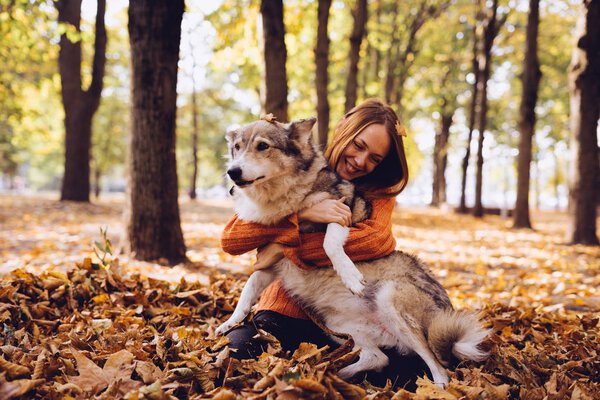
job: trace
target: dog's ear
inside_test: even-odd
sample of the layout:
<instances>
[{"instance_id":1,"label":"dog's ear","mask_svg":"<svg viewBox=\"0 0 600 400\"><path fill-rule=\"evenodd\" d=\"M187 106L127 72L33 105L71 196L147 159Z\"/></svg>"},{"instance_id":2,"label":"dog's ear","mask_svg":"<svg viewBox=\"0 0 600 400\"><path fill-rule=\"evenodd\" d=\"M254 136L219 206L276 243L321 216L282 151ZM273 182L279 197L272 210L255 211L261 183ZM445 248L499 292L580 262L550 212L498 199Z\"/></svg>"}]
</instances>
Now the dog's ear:
<instances>
[{"instance_id":1,"label":"dog's ear","mask_svg":"<svg viewBox=\"0 0 600 400\"><path fill-rule=\"evenodd\" d=\"M317 118L309 118L295 121L290 124L290 139L302 142L308 142L312 135L312 129L316 122Z\"/></svg>"},{"instance_id":2,"label":"dog's ear","mask_svg":"<svg viewBox=\"0 0 600 400\"><path fill-rule=\"evenodd\" d=\"M233 129L226 132L225 137L228 143L231 143L237 134L239 132L235 129Z\"/></svg>"}]
</instances>

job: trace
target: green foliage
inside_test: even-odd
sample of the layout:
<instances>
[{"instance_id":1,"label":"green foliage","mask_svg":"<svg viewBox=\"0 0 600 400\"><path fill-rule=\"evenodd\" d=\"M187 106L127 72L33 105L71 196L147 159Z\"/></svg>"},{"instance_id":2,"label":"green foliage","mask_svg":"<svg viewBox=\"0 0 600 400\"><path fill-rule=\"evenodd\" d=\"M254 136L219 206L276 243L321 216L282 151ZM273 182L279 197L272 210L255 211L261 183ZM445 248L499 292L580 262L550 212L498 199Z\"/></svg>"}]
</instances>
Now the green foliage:
<instances>
[{"instance_id":1,"label":"green foliage","mask_svg":"<svg viewBox=\"0 0 600 400\"><path fill-rule=\"evenodd\" d=\"M57 52L50 43L54 36L55 26L49 23L48 16L55 14L50 1L0 0L0 65L0 122L0 171L13 177L17 172L17 168L23 161L24 145L33 143L32 133L31 128L32 120L41 117L47 119L37 108L43 105L35 92L41 92L45 95L56 68ZM33 123L41 125L41 121Z\"/></svg>"},{"instance_id":2,"label":"green foliage","mask_svg":"<svg viewBox=\"0 0 600 400\"><path fill-rule=\"evenodd\" d=\"M116 189L121 189L124 183L122 178L125 174L127 154L127 138L130 124L129 115L129 88L130 84L129 65L129 38L124 27L127 23L125 8L118 16L119 25L107 27L108 42L106 55L107 59L103 93L99 108L94 117L92 131L92 156L91 169L93 173L105 178L104 181L117 181L112 183ZM95 181L104 190L112 188Z\"/></svg>"},{"instance_id":3,"label":"green foliage","mask_svg":"<svg viewBox=\"0 0 600 400\"><path fill-rule=\"evenodd\" d=\"M0 113L0 168L3 173L24 175L33 187L57 188L63 173L63 112L57 68L59 34L73 27L59 26L53 2L40 0L0 0ZM195 89L198 99L199 167L198 188L223 184L225 144L223 137L229 127L256 119L261 112L260 101L264 75L260 2L224 0L210 15L203 15L199 3L190 2L187 7L207 37L194 36L191 46L205 40L205 52L195 70L196 86L192 89L188 77L179 81L177 132L177 151L180 188L185 191L190 186L192 126L191 91ZM423 157L414 137L432 137L440 114L456 109L450 152L462 152L471 98L471 72L472 31L475 15L472 0L454 0L438 17L426 19L406 60L394 73L408 72L403 89L402 116L409 132L406 144L412 178L418 176ZM559 167L540 184L542 188L564 181L564 156L569 129L569 97L567 75L573 44L571 36L577 9L575 0L541 1L541 23L539 32L539 52L542 74L537 111L536 159L555 159ZM126 9L122 7L107 20L108 38L107 63L102 100L93 122L92 171L99 171L105 182L125 176L129 114L129 46ZM522 68L527 11L526 2L503 1L503 13L510 12L494 46L488 122L492 152L510 160L518 144L518 119L521 91L520 75ZM420 5L439 6L445 0L414 0L408 1L374 0L369 2L369 18L359 64L359 101L372 96L383 98L392 37L398 38L400 51L405 49L410 25ZM317 1L288 0L284 3L290 119L316 115L314 50L317 27ZM354 0L334 0L329 21L329 96L331 129L343 114L350 32L353 26ZM72 39L82 41L83 56L82 77L85 85L89 84L93 37L93 20L83 18L80 33L70 32ZM190 72L185 47L191 45L182 41L181 77ZM502 180L505 170L489 174Z\"/></svg>"}]
</instances>

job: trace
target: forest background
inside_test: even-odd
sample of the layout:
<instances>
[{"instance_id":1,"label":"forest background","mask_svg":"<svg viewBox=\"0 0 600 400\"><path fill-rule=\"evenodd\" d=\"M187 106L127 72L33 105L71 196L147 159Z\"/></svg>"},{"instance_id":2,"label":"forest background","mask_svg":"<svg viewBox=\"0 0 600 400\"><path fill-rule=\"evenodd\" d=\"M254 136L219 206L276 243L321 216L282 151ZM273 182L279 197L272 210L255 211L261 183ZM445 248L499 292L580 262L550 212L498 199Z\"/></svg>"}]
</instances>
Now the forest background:
<instances>
[{"instance_id":1,"label":"forest background","mask_svg":"<svg viewBox=\"0 0 600 400\"><path fill-rule=\"evenodd\" d=\"M458 2L425 16L413 40L408 31L421 2L401 2L396 16L406 18L394 27L388 2L374 1L368 22L359 65L359 100L370 96L385 97L386 72L392 37L397 37L398 50L406 52L403 66L400 108L409 133L407 142L411 175L410 186L398 200L406 204L428 204L432 199L434 137L444 115L452 112L446 173L448 202L457 206L460 200L462 162L469 132L469 114L474 76L471 64L473 14L471 2ZM227 129L260 116L263 72L259 3L249 1L213 2L189 2L183 21L178 81L177 148L179 188L189 188L193 161L191 147L193 126L190 95L195 90L200 100L197 109L200 130L197 186L204 195L226 184L223 173L225 146L223 135ZM64 130L58 70L58 41L61 30L53 4L25 2L8 14L3 12L4 39L0 51L3 66L0 140L2 189L59 190L64 168ZM541 1L539 39L541 77L532 165L532 202L536 207L562 209L568 204L567 167L569 160L569 86L567 73L574 43L573 33L578 9L576 1ZM528 2L510 1L498 9L507 18L493 46L493 64L489 89L488 136L484 144L483 201L488 207L513 208L516 196L519 110ZM102 99L93 121L92 180L98 190L123 191L125 184L127 134L129 125L130 62L126 1L109 1L107 7L106 21L108 32L107 62ZM316 2L287 0L285 18L290 119L316 115L315 52L317 27ZM330 104L330 126L343 115L353 6L352 1L334 1L331 7L328 99ZM82 3L83 86L89 85L93 52L95 5L91 0ZM473 204L477 135L473 139L467 187L467 204Z\"/></svg>"}]
</instances>

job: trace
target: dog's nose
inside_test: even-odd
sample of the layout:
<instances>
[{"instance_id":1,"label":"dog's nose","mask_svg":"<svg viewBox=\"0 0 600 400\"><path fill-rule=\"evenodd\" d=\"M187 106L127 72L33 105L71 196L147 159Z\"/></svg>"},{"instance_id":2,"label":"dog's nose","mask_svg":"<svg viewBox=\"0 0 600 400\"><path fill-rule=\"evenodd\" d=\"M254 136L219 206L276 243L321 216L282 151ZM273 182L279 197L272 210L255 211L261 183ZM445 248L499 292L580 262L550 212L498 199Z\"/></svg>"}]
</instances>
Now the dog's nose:
<instances>
[{"instance_id":1,"label":"dog's nose","mask_svg":"<svg viewBox=\"0 0 600 400\"><path fill-rule=\"evenodd\" d=\"M240 179L242 175L242 171L240 167L234 167L228 170L227 169L227 173L232 180L235 181L240 180Z\"/></svg>"}]
</instances>

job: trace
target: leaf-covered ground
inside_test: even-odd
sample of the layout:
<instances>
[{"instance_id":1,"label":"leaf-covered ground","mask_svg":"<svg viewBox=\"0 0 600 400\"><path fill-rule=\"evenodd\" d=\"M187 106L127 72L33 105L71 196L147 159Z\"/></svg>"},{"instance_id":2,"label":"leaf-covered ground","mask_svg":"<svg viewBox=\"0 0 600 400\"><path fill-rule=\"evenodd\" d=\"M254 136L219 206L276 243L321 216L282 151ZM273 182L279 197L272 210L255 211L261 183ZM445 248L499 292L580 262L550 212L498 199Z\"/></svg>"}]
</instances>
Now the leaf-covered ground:
<instances>
[{"instance_id":1,"label":"leaf-covered ground","mask_svg":"<svg viewBox=\"0 0 600 400\"><path fill-rule=\"evenodd\" d=\"M258 360L236 361L230 358L226 340L214 336L214 329L232 310L252 262L252 255L230 257L219 250L219 234L232 209L221 201L182 202L182 223L192 265L170 268L122 257L101 264L92 250L92 242L101 240L99 227L108 227L108 236L118 248L123 201L115 198L88 205L55 202L51 197L0 196L0 323L0 399L23 398L128 398L132 399L203 398L282 398L374 398L505 399L600 399L600 346L599 342L600 278L600 248L564 245L565 215L560 213L533 213L534 231L508 229L510 221L498 217L474 218L431 209L399 209L394 218L398 248L416 254L428 262L458 308L481 309L485 324L494 330L488 342L492 355L484 364L463 364L451 373L452 381L446 389L437 388L425 377L417 379L415 391L394 387L375 387L366 382L347 383L336 377L335 371L353 360L356 354L304 345L294 354L282 354L277 342L265 334L270 347Z\"/></svg>"}]
</instances>

